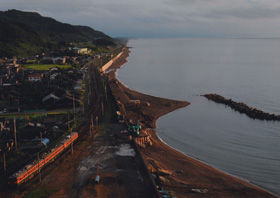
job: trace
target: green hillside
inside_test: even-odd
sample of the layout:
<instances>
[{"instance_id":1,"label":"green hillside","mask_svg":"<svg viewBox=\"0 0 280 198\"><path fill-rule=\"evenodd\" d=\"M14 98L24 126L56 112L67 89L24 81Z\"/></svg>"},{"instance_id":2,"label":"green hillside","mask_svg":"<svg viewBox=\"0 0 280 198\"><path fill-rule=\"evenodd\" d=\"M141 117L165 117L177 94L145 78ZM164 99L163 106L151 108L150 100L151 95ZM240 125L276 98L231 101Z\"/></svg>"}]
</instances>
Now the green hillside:
<instances>
[{"instance_id":1,"label":"green hillside","mask_svg":"<svg viewBox=\"0 0 280 198\"><path fill-rule=\"evenodd\" d=\"M67 47L69 43L85 42L92 41L96 43L96 39L104 41L106 43L113 43L113 39L107 35L102 32L98 31L86 26L75 26L68 24L59 22L54 19L47 17L43 17L39 14L34 12L26 12L15 10L10 10L8 11L0 11L0 57L7 56L24 56L31 55L42 52L48 49L50 50L55 49L62 47Z\"/></svg>"}]
</instances>

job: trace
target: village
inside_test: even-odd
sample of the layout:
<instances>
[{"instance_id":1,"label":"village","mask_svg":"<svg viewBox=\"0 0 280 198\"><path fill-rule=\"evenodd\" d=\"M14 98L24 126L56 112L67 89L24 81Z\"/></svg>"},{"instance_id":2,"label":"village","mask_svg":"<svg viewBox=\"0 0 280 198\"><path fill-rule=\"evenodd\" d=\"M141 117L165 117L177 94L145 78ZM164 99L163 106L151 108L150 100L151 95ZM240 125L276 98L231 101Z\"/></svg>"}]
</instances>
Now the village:
<instances>
[{"instance_id":1,"label":"village","mask_svg":"<svg viewBox=\"0 0 280 198\"><path fill-rule=\"evenodd\" d=\"M105 53L100 53L87 48L71 47L50 52L22 58L14 57L0 59L0 160L0 169L1 181L7 181L7 178L27 164L34 160L36 154L47 148L51 148L68 135L70 130L74 130L80 123L84 115L89 109L93 102L97 100L98 94L93 92L97 89L95 86L99 86L97 82L98 73L100 67L111 59L121 48L121 44L116 47L103 47ZM89 85L89 82L95 84L94 86Z\"/></svg>"}]
</instances>

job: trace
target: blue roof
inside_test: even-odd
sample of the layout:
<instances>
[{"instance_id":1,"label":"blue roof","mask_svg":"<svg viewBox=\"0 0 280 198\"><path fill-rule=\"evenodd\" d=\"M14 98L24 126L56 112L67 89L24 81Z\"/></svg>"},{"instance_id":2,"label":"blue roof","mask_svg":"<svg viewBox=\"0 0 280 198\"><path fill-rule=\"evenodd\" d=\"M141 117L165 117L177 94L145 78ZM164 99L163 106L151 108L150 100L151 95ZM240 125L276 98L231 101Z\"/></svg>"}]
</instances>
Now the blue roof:
<instances>
[{"instance_id":1,"label":"blue roof","mask_svg":"<svg viewBox=\"0 0 280 198\"><path fill-rule=\"evenodd\" d=\"M50 142L51 141L47 138L43 138L45 139L42 139L42 143L46 146L48 146Z\"/></svg>"}]
</instances>

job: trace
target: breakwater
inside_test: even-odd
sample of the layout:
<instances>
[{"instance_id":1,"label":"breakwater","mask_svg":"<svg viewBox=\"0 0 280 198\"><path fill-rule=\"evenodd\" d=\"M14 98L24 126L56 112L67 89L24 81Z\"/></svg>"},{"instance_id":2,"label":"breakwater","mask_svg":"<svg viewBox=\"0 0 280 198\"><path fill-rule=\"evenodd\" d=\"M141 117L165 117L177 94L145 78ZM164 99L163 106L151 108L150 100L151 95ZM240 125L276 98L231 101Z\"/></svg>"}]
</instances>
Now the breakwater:
<instances>
[{"instance_id":1,"label":"breakwater","mask_svg":"<svg viewBox=\"0 0 280 198\"><path fill-rule=\"evenodd\" d=\"M280 121L280 115L271 114L266 112L264 112L255 108L251 107L244 103L240 102L236 102L226 98L217 94L204 94L206 95L201 95L203 96L209 100L214 101L214 102L224 104L241 113L243 113L247 115L249 117L255 119L273 121Z\"/></svg>"}]
</instances>

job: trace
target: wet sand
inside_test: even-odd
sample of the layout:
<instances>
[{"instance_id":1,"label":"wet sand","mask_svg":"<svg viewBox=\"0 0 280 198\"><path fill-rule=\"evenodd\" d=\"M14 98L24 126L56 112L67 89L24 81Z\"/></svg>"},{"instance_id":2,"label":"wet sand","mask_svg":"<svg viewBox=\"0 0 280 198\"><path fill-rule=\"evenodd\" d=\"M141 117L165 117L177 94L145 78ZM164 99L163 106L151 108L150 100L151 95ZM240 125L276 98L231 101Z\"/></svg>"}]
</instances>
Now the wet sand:
<instances>
[{"instance_id":1,"label":"wet sand","mask_svg":"<svg viewBox=\"0 0 280 198\"><path fill-rule=\"evenodd\" d=\"M126 59L129 55L129 48L124 48L122 55L109 68L110 72L107 73L108 81L113 97L114 96L126 122L132 121L134 124L139 120L142 127L142 134L139 136L148 136L152 143L152 145L145 144L146 148L140 147L141 154L150 172L157 176L161 169L170 171L172 175L167 175L156 180L157 185L161 186L166 190L172 190L175 197L278 197L271 193L244 181L224 173L194 159L182 154L164 143L156 136L156 131L149 128L156 128L156 120L161 116L177 109L188 106L190 103L183 101L179 101L167 99L146 95L130 89L117 80L115 74L116 70L111 70L119 68L126 62ZM191 191L194 189L207 189L207 193L203 194Z\"/></svg>"}]
</instances>

